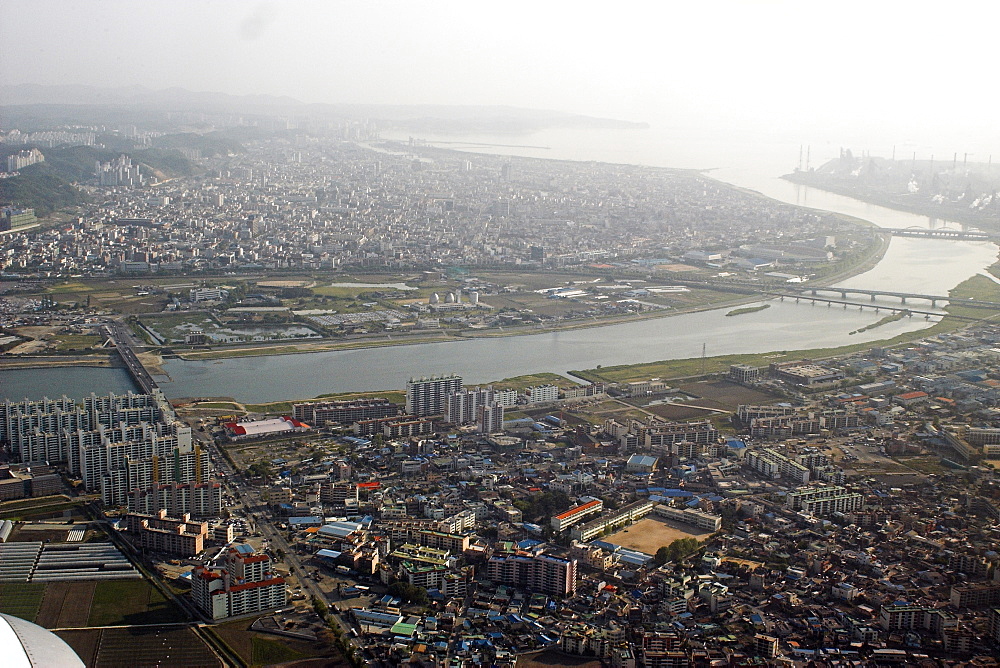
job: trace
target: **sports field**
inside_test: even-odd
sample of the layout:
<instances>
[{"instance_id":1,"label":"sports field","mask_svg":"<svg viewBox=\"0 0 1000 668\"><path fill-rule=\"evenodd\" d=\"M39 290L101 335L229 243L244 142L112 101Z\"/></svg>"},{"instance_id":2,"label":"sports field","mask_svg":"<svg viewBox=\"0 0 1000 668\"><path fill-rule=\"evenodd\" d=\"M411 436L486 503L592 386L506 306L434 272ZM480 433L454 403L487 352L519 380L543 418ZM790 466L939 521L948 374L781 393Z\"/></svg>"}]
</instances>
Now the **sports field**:
<instances>
[{"instance_id":1,"label":"sports field","mask_svg":"<svg viewBox=\"0 0 1000 668\"><path fill-rule=\"evenodd\" d=\"M603 539L607 542L652 555L661 547L669 545L674 540L693 537L701 541L706 539L712 533L686 524L670 522L654 517L647 517Z\"/></svg>"}]
</instances>

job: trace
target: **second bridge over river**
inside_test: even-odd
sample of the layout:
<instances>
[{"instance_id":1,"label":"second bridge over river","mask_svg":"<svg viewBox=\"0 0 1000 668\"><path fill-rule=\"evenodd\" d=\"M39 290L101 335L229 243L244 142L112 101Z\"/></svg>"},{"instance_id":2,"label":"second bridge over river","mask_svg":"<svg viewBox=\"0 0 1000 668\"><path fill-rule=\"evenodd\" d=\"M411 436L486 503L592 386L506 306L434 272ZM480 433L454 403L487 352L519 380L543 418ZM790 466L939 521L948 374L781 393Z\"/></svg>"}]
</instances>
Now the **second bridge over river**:
<instances>
[{"instance_id":1,"label":"second bridge over river","mask_svg":"<svg viewBox=\"0 0 1000 668\"><path fill-rule=\"evenodd\" d=\"M854 307L861 310L870 309L876 312L887 311L893 313L902 313L906 315L922 315L926 318L935 317L942 317L947 314L937 311L931 311L909 308L903 305L897 306L880 303L870 304L834 299L799 293L772 293L768 296L784 301L788 299L794 299L796 303L807 302L811 304L825 304L829 307L836 305L842 306L843 308ZM959 316L952 316L971 321L975 319Z\"/></svg>"},{"instance_id":2,"label":"second bridge over river","mask_svg":"<svg viewBox=\"0 0 1000 668\"><path fill-rule=\"evenodd\" d=\"M817 287L805 289L797 295L790 296L801 296L806 294L817 295L824 293L835 293L845 300L852 295L858 295L869 296L872 303L879 297L898 298L901 304L906 304L908 300L919 300L930 302L932 308L936 308L939 302L955 301L946 295L931 295L916 293L886 291L855 288L833 287ZM1000 303L970 299L961 301L962 305L975 308L996 309L1000 308Z\"/></svg>"}]
</instances>

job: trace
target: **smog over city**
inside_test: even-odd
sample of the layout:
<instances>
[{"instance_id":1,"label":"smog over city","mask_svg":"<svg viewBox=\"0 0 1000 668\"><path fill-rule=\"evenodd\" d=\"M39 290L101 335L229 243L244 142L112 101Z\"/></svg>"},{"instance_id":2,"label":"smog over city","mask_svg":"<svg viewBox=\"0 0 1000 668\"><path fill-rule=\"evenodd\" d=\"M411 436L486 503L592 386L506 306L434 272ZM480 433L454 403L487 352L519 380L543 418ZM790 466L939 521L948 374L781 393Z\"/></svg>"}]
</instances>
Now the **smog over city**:
<instances>
[{"instance_id":1,"label":"smog over city","mask_svg":"<svg viewBox=\"0 0 1000 668\"><path fill-rule=\"evenodd\" d=\"M423 667L1000 666L1000 136L995 38L1000 9L986 3L726 1L648 3L155 0L7 0L0 5L0 654L19 666L419 666Z\"/></svg>"}]
</instances>

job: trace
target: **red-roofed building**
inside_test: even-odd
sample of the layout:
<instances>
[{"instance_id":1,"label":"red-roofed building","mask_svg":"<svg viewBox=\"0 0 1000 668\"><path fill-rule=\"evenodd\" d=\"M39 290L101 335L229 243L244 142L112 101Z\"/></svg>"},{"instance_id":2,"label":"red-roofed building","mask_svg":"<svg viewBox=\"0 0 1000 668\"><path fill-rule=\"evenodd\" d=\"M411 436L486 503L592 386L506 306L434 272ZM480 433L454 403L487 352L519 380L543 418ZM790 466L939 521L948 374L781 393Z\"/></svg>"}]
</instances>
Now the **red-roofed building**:
<instances>
[{"instance_id":1,"label":"red-roofed building","mask_svg":"<svg viewBox=\"0 0 1000 668\"><path fill-rule=\"evenodd\" d=\"M308 430L312 427L305 423L288 416L264 420L244 422L231 422L224 425L230 438L236 440L247 438L258 438L290 432L299 432Z\"/></svg>"},{"instance_id":2,"label":"red-roofed building","mask_svg":"<svg viewBox=\"0 0 1000 668\"><path fill-rule=\"evenodd\" d=\"M896 395L892 400L899 405L906 407L929 400L929 395L925 392L917 391Z\"/></svg>"},{"instance_id":3,"label":"red-roofed building","mask_svg":"<svg viewBox=\"0 0 1000 668\"><path fill-rule=\"evenodd\" d=\"M599 499L595 499L564 512L556 515L551 518L551 526L556 531L561 531L580 521L588 515L599 513L603 511L603 501Z\"/></svg>"},{"instance_id":4,"label":"red-roofed building","mask_svg":"<svg viewBox=\"0 0 1000 668\"><path fill-rule=\"evenodd\" d=\"M224 568L210 568L200 565L193 570L191 595L197 606L212 619L218 619L285 607L288 600L284 579L273 572L270 557L264 554L256 553L249 546L242 544L231 548L226 552Z\"/></svg>"}]
</instances>

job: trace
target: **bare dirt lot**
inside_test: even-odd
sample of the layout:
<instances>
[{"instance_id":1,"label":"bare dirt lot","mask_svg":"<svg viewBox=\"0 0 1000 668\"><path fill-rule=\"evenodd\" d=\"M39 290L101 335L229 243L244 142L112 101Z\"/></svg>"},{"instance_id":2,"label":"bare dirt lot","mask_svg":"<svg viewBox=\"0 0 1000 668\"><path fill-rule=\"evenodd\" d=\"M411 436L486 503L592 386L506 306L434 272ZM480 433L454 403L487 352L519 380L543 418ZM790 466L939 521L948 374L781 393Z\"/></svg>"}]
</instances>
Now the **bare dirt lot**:
<instances>
[{"instance_id":1,"label":"bare dirt lot","mask_svg":"<svg viewBox=\"0 0 1000 668\"><path fill-rule=\"evenodd\" d=\"M652 555L661 547L668 545L675 540L684 538L693 537L700 541L705 539L712 533L689 525L667 521L653 517L647 517L604 539L607 542Z\"/></svg>"},{"instance_id":2,"label":"bare dirt lot","mask_svg":"<svg viewBox=\"0 0 1000 668\"><path fill-rule=\"evenodd\" d=\"M715 411L679 404L664 403L645 407L649 412L653 413L662 418L669 420L681 421L709 417L715 413Z\"/></svg>"},{"instance_id":3,"label":"bare dirt lot","mask_svg":"<svg viewBox=\"0 0 1000 668\"><path fill-rule=\"evenodd\" d=\"M46 542L65 542L69 530L49 527L45 525L36 525L24 524L19 526L9 540L13 542L33 542L37 541Z\"/></svg>"},{"instance_id":4,"label":"bare dirt lot","mask_svg":"<svg viewBox=\"0 0 1000 668\"><path fill-rule=\"evenodd\" d=\"M553 650L549 650L534 654L526 654L518 657L515 668L534 668L558 666L563 666L577 668L599 668L603 665L600 660L586 657L569 655Z\"/></svg>"},{"instance_id":5,"label":"bare dirt lot","mask_svg":"<svg viewBox=\"0 0 1000 668\"><path fill-rule=\"evenodd\" d=\"M690 404L697 405L729 411L735 411L740 404L767 404L775 402L777 398L771 394L724 380L715 380L690 383L679 386L680 390L696 398Z\"/></svg>"}]
</instances>

